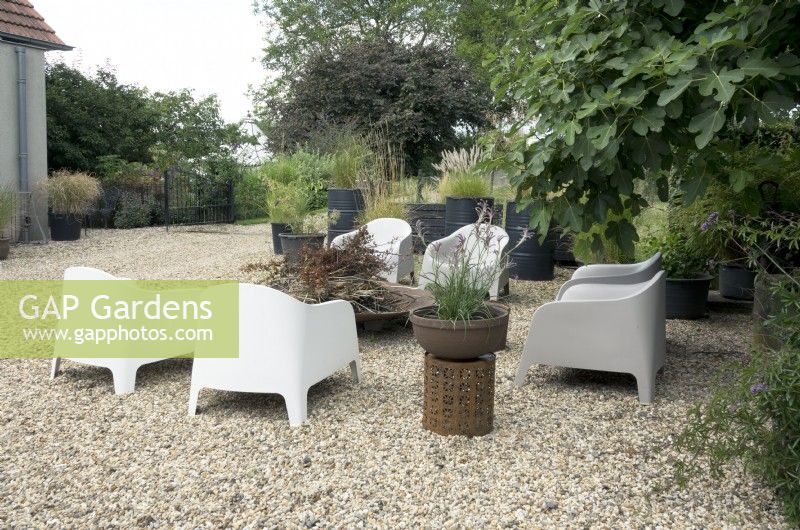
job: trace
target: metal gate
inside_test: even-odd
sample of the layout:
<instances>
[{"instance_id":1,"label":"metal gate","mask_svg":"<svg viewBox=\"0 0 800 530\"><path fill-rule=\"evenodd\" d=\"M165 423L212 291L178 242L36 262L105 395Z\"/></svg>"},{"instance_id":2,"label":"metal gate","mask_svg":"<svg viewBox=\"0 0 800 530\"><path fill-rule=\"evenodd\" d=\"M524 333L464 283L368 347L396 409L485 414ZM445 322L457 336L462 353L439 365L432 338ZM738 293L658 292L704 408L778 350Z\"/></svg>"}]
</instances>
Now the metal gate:
<instances>
[{"instance_id":1,"label":"metal gate","mask_svg":"<svg viewBox=\"0 0 800 530\"><path fill-rule=\"evenodd\" d=\"M229 181L221 181L217 176L205 174L196 171L174 168L167 171L164 176L164 220L167 230L170 226L230 223L234 222L234 202L233 183Z\"/></svg>"}]
</instances>

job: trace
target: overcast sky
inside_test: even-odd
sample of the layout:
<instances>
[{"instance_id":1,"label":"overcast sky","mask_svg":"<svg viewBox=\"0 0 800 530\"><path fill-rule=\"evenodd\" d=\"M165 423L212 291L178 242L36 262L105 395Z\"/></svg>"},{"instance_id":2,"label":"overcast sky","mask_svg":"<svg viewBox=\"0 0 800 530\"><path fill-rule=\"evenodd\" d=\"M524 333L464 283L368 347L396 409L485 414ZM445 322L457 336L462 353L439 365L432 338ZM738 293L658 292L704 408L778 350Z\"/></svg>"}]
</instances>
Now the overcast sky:
<instances>
[{"instance_id":1,"label":"overcast sky","mask_svg":"<svg viewBox=\"0 0 800 530\"><path fill-rule=\"evenodd\" d=\"M50 60L60 56L69 64L75 64L85 71L92 71L95 66L109 63L115 66L119 79L125 83L135 83L155 91L165 91L191 87L199 95L218 94L223 116L228 122L242 119L251 107L247 94L248 84L259 85L266 75L259 62L264 34L263 20L253 14L252 0L31 0L36 9L67 44L76 47L72 52L49 52Z\"/></svg>"}]
</instances>

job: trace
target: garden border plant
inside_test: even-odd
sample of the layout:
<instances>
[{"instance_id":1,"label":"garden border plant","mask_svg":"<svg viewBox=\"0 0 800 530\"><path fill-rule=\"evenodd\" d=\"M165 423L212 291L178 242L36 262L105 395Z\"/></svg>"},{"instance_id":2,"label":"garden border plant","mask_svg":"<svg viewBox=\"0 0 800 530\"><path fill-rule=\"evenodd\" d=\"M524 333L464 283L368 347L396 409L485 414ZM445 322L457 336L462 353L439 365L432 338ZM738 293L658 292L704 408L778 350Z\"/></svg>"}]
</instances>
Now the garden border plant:
<instances>
[{"instance_id":1,"label":"garden border plant","mask_svg":"<svg viewBox=\"0 0 800 530\"><path fill-rule=\"evenodd\" d=\"M50 207L49 221L52 241L70 241L80 239L83 216L95 205L102 192L102 188L99 180L85 173L65 171L56 171L42 184L47 193Z\"/></svg>"}]
</instances>

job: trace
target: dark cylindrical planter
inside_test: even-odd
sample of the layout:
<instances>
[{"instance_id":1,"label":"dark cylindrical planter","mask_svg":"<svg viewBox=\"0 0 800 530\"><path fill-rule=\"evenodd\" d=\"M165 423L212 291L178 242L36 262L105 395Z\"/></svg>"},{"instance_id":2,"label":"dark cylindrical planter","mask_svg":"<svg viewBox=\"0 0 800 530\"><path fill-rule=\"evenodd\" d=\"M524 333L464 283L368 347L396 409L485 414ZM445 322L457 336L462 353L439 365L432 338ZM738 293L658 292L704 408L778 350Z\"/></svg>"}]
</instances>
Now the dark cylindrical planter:
<instances>
[{"instance_id":1,"label":"dark cylindrical planter","mask_svg":"<svg viewBox=\"0 0 800 530\"><path fill-rule=\"evenodd\" d=\"M477 222L479 215L479 211L483 204L487 204L490 208L494 208L494 198L475 198L447 197L446 201L445 216L445 234L448 235L465 226Z\"/></svg>"},{"instance_id":2,"label":"dark cylindrical planter","mask_svg":"<svg viewBox=\"0 0 800 530\"><path fill-rule=\"evenodd\" d=\"M693 279L677 279L667 278L666 285L666 319L697 319L705 317L711 276L704 275Z\"/></svg>"},{"instance_id":3,"label":"dark cylindrical planter","mask_svg":"<svg viewBox=\"0 0 800 530\"><path fill-rule=\"evenodd\" d=\"M517 213L517 206L515 202L509 202L507 206L506 221L506 230L509 235L509 248L515 248L509 255L509 273L511 277L520 280L545 281L554 279L554 245L549 233L543 243L539 243L539 236L538 232L532 232L527 240L520 244L524 231L528 229L533 208L529 206Z\"/></svg>"},{"instance_id":4,"label":"dark cylindrical planter","mask_svg":"<svg viewBox=\"0 0 800 530\"><path fill-rule=\"evenodd\" d=\"M72 241L79 240L81 236L81 230L82 226L81 217L73 214L61 214L49 213L49 219L51 238L54 241Z\"/></svg>"},{"instance_id":5,"label":"dark cylindrical planter","mask_svg":"<svg viewBox=\"0 0 800 530\"><path fill-rule=\"evenodd\" d=\"M474 359L484 354L497 352L506 348L509 317L509 309L498 304L488 304L494 317L464 321L439 320L435 315L435 306L422 307L411 312L410 318L415 338L425 351L438 358L456 360Z\"/></svg>"},{"instance_id":6,"label":"dark cylindrical planter","mask_svg":"<svg viewBox=\"0 0 800 530\"><path fill-rule=\"evenodd\" d=\"M329 223L328 234L328 243L332 242L334 238L340 235L351 231L357 227L358 218L364 209L364 200L362 190L356 188L352 189L344 188L330 188L328 191L328 209L329 219L336 221Z\"/></svg>"},{"instance_id":7,"label":"dark cylindrical planter","mask_svg":"<svg viewBox=\"0 0 800 530\"><path fill-rule=\"evenodd\" d=\"M441 203L411 203L406 205L407 219L412 228L414 247L415 252L424 253L427 245L434 241L441 239L445 236L445 205Z\"/></svg>"},{"instance_id":8,"label":"dark cylindrical planter","mask_svg":"<svg viewBox=\"0 0 800 530\"><path fill-rule=\"evenodd\" d=\"M10 251L10 239L8 238L0 237L0 260L5 260L8 258Z\"/></svg>"},{"instance_id":9,"label":"dark cylindrical planter","mask_svg":"<svg viewBox=\"0 0 800 530\"><path fill-rule=\"evenodd\" d=\"M292 232L288 224L282 223L271 223L271 227L273 250L275 255L282 255L283 251L281 241L280 234L288 234Z\"/></svg>"},{"instance_id":10,"label":"dark cylindrical planter","mask_svg":"<svg viewBox=\"0 0 800 530\"><path fill-rule=\"evenodd\" d=\"M721 265L719 273L719 291L722 297L739 300L753 300L755 273L744 266L740 265Z\"/></svg>"},{"instance_id":11,"label":"dark cylindrical planter","mask_svg":"<svg viewBox=\"0 0 800 530\"><path fill-rule=\"evenodd\" d=\"M325 243L325 234L292 234L282 233L280 236L283 253L285 261L296 266L302 262L302 253L304 248L315 249L319 249L323 247Z\"/></svg>"}]
</instances>

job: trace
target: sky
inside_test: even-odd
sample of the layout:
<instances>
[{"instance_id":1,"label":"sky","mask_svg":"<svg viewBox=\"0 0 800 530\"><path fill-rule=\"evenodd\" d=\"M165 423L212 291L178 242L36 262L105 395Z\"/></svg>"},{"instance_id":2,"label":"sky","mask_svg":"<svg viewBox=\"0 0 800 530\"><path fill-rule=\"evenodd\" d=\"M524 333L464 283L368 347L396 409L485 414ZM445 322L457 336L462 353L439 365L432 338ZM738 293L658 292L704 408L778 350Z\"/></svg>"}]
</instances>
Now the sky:
<instances>
[{"instance_id":1,"label":"sky","mask_svg":"<svg viewBox=\"0 0 800 530\"><path fill-rule=\"evenodd\" d=\"M48 52L49 60L61 59L85 72L92 72L99 65L112 64L121 82L138 84L154 91L168 91L191 87L199 97L216 93L220 99L222 116L226 121L237 121L245 117L252 104L246 93L249 85L260 85L267 74L259 62L265 32L264 21L253 13L252 0L31 0L37 10L65 43L76 48L70 52Z\"/></svg>"}]
</instances>

